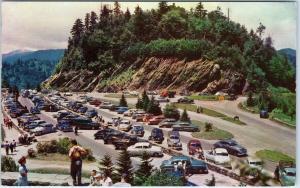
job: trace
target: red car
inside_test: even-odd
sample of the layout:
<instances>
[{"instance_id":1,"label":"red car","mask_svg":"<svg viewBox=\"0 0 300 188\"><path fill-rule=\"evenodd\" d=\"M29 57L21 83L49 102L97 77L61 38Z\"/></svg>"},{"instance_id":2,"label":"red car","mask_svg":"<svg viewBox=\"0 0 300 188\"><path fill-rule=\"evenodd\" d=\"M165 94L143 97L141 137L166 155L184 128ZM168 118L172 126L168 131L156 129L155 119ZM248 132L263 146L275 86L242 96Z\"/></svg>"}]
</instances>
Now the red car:
<instances>
[{"instance_id":1,"label":"red car","mask_svg":"<svg viewBox=\"0 0 300 188\"><path fill-rule=\"evenodd\" d=\"M198 140L190 140L187 145L188 151L190 155L196 155L194 154L201 152L199 151L203 151L202 150L201 142Z\"/></svg>"},{"instance_id":2,"label":"red car","mask_svg":"<svg viewBox=\"0 0 300 188\"><path fill-rule=\"evenodd\" d=\"M156 116L150 119L149 120L148 125L158 125L164 118L165 120L164 116Z\"/></svg>"},{"instance_id":3,"label":"red car","mask_svg":"<svg viewBox=\"0 0 300 188\"><path fill-rule=\"evenodd\" d=\"M97 107L98 106L101 104L101 101L97 99L95 99L89 102L91 106L92 105L93 105Z\"/></svg>"},{"instance_id":4,"label":"red car","mask_svg":"<svg viewBox=\"0 0 300 188\"><path fill-rule=\"evenodd\" d=\"M150 119L154 117L154 115L152 114L145 114L143 117L143 122L148 122Z\"/></svg>"}]
</instances>

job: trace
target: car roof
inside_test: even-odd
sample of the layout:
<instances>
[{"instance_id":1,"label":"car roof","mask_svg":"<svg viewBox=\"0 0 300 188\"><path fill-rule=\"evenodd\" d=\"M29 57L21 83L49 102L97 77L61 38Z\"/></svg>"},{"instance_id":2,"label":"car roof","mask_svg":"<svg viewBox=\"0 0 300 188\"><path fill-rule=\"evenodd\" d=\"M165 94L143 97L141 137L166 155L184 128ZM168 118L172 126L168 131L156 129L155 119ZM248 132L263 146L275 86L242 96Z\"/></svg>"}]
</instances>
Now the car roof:
<instances>
[{"instance_id":1,"label":"car roof","mask_svg":"<svg viewBox=\"0 0 300 188\"><path fill-rule=\"evenodd\" d=\"M178 156L172 156L171 159L174 160L190 160L190 158L186 156L182 155Z\"/></svg>"},{"instance_id":2,"label":"car roof","mask_svg":"<svg viewBox=\"0 0 300 188\"><path fill-rule=\"evenodd\" d=\"M224 148L215 148L215 152L218 153L228 153L228 151Z\"/></svg>"},{"instance_id":3,"label":"car roof","mask_svg":"<svg viewBox=\"0 0 300 188\"><path fill-rule=\"evenodd\" d=\"M150 144L149 142L138 142L134 145L137 146L148 146L149 148Z\"/></svg>"},{"instance_id":4,"label":"car roof","mask_svg":"<svg viewBox=\"0 0 300 188\"><path fill-rule=\"evenodd\" d=\"M180 136L179 132L177 131L173 131L169 132L170 137L172 135L176 136Z\"/></svg>"},{"instance_id":5,"label":"car roof","mask_svg":"<svg viewBox=\"0 0 300 188\"><path fill-rule=\"evenodd\" d=\"M248 159L248 162L261 162L263 161L259 158L255 157L248 157L247 161Z\"/></svg>"}]
</instances>

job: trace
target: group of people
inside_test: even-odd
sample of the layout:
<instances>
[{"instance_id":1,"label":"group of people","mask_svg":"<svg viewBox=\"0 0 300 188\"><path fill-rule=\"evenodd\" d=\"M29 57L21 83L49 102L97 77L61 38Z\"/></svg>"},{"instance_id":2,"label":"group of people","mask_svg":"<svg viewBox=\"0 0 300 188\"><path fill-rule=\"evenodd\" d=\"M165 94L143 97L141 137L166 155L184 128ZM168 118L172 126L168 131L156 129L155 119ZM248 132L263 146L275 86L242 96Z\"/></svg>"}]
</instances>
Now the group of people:
<instances>
[{"instance_id":1,"label":"group of people","mask_svg":"<svg viewBox=\"0 0 300 188\"><path fill-rule=\"evenodd\" d=\"M12 155L15 150L16 152L16 146L17 144L15 140L13 140L13 141L9 143L8 141L5 141L4 146L6 153L6 155L9 155L9 151L10 151Z\"/></svg>"},{"instance_id":2,"label":"group of people","mask_svg":"<svg viewBox=\"0 0 300 188\"><path fill-rule=\"evenodd\" d=\"M112 186L112 181L110 177L109 177L104 173L99 173L95 170L94 169L91 173L90 180L90 185L93 186Z\"/></svg>"},{"instance_id":3,"label":"group of people","mask_svg":"<svg viewBox=\"0 0 300 188\"><path fill-rule=\"evenodd\" d=\"M186 172L186 161L177 161L179 162L175 162L174 165L174 171L177 172L179 171L180 172L183 174L187 173Z\"/></svg>"}]
</instances>

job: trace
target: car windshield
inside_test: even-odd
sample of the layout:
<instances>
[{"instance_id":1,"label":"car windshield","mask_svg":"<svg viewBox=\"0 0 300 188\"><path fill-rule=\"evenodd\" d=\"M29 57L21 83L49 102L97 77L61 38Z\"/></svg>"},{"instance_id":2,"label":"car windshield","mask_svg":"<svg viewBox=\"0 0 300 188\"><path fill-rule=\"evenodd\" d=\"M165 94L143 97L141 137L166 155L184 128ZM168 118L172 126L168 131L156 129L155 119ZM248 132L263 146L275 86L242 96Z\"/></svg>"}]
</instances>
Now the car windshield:
<instances>
[{"instance_id":1,"label":"car windshield","mask_svg":"<svg viewBox=\"0 0 300 188\"><path fill-rule=\"evenodd\" d=\"M216 155L221 156L228 156L228 153L216 153Z\"/></svg>"},{"instance_id":2,"label":"car windshield","mask_svg":"<svg viewBox=\"0 0 300 188\"><path fill-rule=\"evenodd\" d=\"M179 139L179 137L177 136L170 136L170 139Z\"/></svg>"},{"instance_id":3,"label":"car windshield","mask_svg":"<svg viewBox=\"0 0 300 188\"><path fill-rule=\"evenodd\" d=\"M237 145L237 142L233 141L231 141L227 143L231 146L233 146Z\"/></svg>"},{"instance_id":4,"label":"car windshield","mask_svg":"<svg viewBox=\"0 0 300 188\"><path fill-rule=\"evenodd\" d=\"M191 146L194 147L200 147L202 146L198 143L192 143Z\"/></svg>"}]
</instances>

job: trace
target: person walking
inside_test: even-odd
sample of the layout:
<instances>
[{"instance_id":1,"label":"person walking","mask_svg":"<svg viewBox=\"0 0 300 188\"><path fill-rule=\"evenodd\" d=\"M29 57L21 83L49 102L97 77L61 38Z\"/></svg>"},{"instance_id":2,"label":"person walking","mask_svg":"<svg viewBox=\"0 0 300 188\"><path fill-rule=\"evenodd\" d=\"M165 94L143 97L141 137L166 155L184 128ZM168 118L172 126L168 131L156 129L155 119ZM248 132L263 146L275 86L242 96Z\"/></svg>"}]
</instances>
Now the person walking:
<instances>
[{"instance_id":1,"label":"person walking","mask_svg":"<svg viewBox=\"0 0 300 188\"><path fill-rule=\"evenodd\" d=\"M12 155L14 151L14 147L13 142L10 142L9 147L11 153Z\"/></svg>"},{"instance_id":2,"label":"person walking","mask_svg":"<svg viewBox=\"0 0 300 188\"><path fill-rule=\"evenodd\" d=\"M78 136L78 126L75 126L74 132L76 136L77 134Z\"/></svg>"},{"instance_id":3,"label":"person walking","mask_svg":"<svg viewBox=\"0 0 300 188\"><path fill-rule=\"evenodd\" d=\"M78 145L76 140L72 140L71 143L73 146L70 148L69 153L69 157L71 161L70 169L70 173L72 177L73 181L73 185L81 185L81 180L82 162L82 157L87 154L86 150L79 146Z\"/></svg>"},{"instance_id":4,"label":"person walking","mask_svg":"<svg viewBox=\"0 0 300 188\"><path fill-rule=\"evenodd\" d=\"M5 151L6 151L6 155L9 155L9 144L7 140L4 145Z\"/></svg>"},{"instance_id":5,"label":"person walking","mask_svg":"<svg viewBox=\"0 0 300 188\"><path fill-rule=\"evenodd\" d=\"M132 184L127 183L126 178L127 178L127 174L122 174L121 179L121 181L117 183L116 183L112 186L123 187L130 187L131 185Z\"/></svg>"},{"instance_id":6,"label":"person walking","mask_svg":"<svg viewBox=\"0 0 300 188\"><path fill-rule=\"evenodd\" d=\"M15 140L13 140L12 144L13 142L13 148L15 152L16 150L16 146L17 144Z\"/></svg>"},{"instance_id":7,"label":"person walking","mask_svg":"<svg viewBox=\"0 0 300 188\"><path fill-rule=\"evenodd\" d=\"M28 180L27 176L28 174L28 170L25 164L26 164L26 158L27 157L23 156L18 160L19 165L20 163L19 171L20 175L17 181L17 186L28 186L29 184L28 185Z\"/></svg>"}]
</instances>

